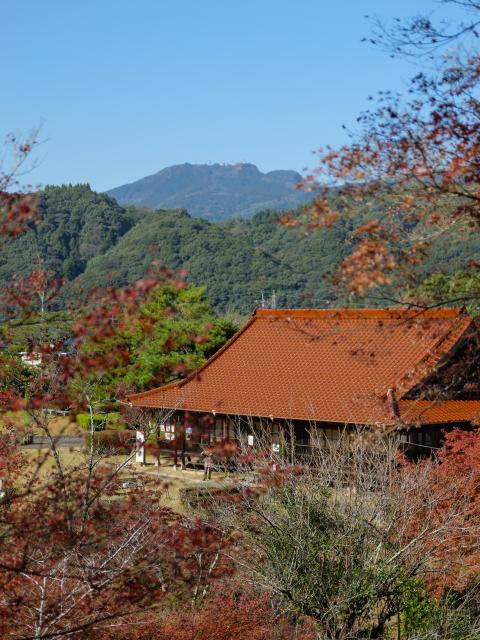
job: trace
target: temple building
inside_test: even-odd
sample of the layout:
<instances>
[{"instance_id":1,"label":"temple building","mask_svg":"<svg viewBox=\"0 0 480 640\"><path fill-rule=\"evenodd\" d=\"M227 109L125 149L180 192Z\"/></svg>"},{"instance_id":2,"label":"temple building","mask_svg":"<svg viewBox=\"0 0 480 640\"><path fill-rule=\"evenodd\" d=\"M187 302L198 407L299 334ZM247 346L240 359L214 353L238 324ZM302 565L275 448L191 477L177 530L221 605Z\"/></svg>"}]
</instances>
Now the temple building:
<instances>
[{"instance_id":1,"label":"temple building","mask_svg":"<svg viewBox=\"0 0 480 640\"><path fill-rule=\"evenodd\" d=\"M475 321L462 308L425 310L396 308L392 309L348 309L256 310L241 329L201 367L186 378L154 389L128 396L129 403L150 413L158 423L162 439L174 446L176 455L198 451L201 446L231 440L244 442L248 447L266 439L275 451L286 438L293 438L297 451L307 453L314 433L334 442L342 431L360 427L396 431L408 449L427 452L440 445L444 430L455 427L470 428L480 420L480 345Z\"/></svg>"}]
</instances>

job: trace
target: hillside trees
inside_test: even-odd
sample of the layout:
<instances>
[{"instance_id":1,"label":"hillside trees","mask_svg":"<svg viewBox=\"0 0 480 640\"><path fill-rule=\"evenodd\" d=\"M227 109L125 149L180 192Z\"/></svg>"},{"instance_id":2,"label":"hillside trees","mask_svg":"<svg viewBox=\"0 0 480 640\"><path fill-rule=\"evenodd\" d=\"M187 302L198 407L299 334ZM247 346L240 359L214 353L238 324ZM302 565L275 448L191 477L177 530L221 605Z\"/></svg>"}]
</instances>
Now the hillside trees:
<instances>
[{"instance_id":1,"label":"hillside trees","mask_svg":"<svg viewBox=\"0 0 480 640\"><path fill-rule=\"evenodd\" d=\"M273 222L279 217L277 212L261 213L250 221L240 221L227 225L216 225L190 217L186 211L156 211L144 216L121 240L104 255L93 258L74 285L86 289L101 286L124 286L143 276L155 259L173 271L186 270L188 281L197 286L205 286L207 295L215 309L223 313L232 312L247 314L260 303L262 291L268 296L274 288L282 306L303 306L310 294L320 298L333 297L332 290L321 277L325 266L338 263L338 253L341 249L342 234L337 238L307 238L289 232ZM320 265L317 260L320 252L323 256ZM302 251L298 252L298 242L302 242Z\"/></svg>"},{"instance_id":2,"label":"hillside trees","mask_svg":"<svg viewBox=\"0 0 480 640\"><path fill-rule=\"evenodd\" d=\"M28 221L24 233L18 235L3 249L0 270L0 279L7 282L14 274L18 277L24 277L41 262L46 270L51 270L60 278L64 278L68 281L79 275L92 257L107 250L133 225L133 221L124 209L106 196L93 192L88 185L65 185L60 187L48 186L41 192L30 194L29 199L35 202L36 221Z\"/></svg>"},{"instance_id":3,"label":"hillside trees","mask_svg":"<svg viewBox=\"0 0 480 640\"><path fill-rule=\"evenodd\" d=\"M56 310L78 305L91 289L102 287L125 287L144 277L156 261L173 271L186 270L188 283L205 287L214 308L221 313L249 314L262 301L262 292L268 304L274 289L278 305L286 308L312 306L318 307L342 305L348 296L331 278L356 243L352 233L367 216L380 218L391 203L370 199L360 204L354 199L331 191L329 205L343 213L332 228L305 235L303 227L293 230L277 223L283 214L273 210L260 213L249 219L213 224L192 217L184 210L156 211L131 207L126 210L84 185L68 186L49 187L35 195L41 206L41 219L38 224L29 223L28 231L4 248L0 265L0 283L3 287L27 277L33 269L51 272L62 284L60 296L54 297ZM467 237L458 230L446 237L440 234L433 242L423 262L413 265L412 274L419 283L440 268L448 275L464 268L467 259L480 261L480 240L474 235ZM384 300L370 299L362 304L383 305L388 295L394 299L394 283L384 287ZM299 209L297 216L305 216Z\"/></svg>"},{"instance_id":4,"label":"hillside trees","mask_svg":"<svg viewBox=\"0 0 480 640\"><path fill-rule=\"evenodd\" d=\"M480 312L480 275L474 271L468 272L463 271L448 275L444 273L435 273L425 280L411 291L410 298L413 303L428 304L444 304L453 305L464 304L469 313L476 317Z\"/></svg>"},{"instance_id":5,"label":"hillside trees","mask_svg":"<svg viewBox=\"0 0 480 640\"><path fill-rule=\"evenodd\" d=\"M136 220L135 225L117 240L111 248L89 260L84 271L71 283L66 281L62 295L64 301L73 304L78 298L79 292L106 286L125 287L145 276L156 261L173 271L186 270L188 282L197 286L205 286L207 296L219 313L237 313L245 315L261 303L262 291L267 304L274 289L278 305L288 308L311 306L320 307L344 304L345 294L328 275L334 274L351 249L351 234L366 214L381 216L383 203L371 203L350 216L346 212L357 206L346 197L337 199L333 194L332 199L345 213L332 229L305 234L302 229L293 230L277 223L282 214L277 211L264 211L247 220L237 220L217 225L193 218L185 211L143 211L135 213L131 207L128 213ZM480 241L475 236L465 239L460 233L447 239L437 238L431 247L428 259L414 268L416 278L420 281L434 272L440 267L448 273L460 270L465 265L465 256L480 260Z\"/></svg>"}]
</instances>

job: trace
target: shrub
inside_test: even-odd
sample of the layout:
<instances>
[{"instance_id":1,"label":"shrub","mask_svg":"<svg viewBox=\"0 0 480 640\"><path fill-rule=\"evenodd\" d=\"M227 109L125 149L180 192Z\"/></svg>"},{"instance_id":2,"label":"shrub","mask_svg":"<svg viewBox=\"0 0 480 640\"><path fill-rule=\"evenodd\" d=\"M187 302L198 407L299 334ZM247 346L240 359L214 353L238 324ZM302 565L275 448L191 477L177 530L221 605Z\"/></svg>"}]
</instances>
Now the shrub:
<instances>
[{"instance_id":1,"label":"shrub","mask_svg":"<svg viewBox=\"0 0 480 640\"><path fill-rule=\"evenodd\" d=\"M88 413L80 413L76 415L76 420L80 427L85 430L90 430L90 425L91 415ZM95 431L100 431L104 429L107 421L107 416L100 414L93 414L92 417Z\"/></svg>"},{"instance_id":2,"label":"shrub","mask_svg":"<svg viewBox=\"0 0 480 640\"><path fill-rule=\"evenodd\" d=\"M130 453L133 447L135 436L134 432L127 430L106 429L106 430L93 433L94 443L94 448L97 450L107 450L112 454L117 454ZM89 448L91 435L89 433L86 438L86 447Z\"/></svg>"},{"instance_id":3,"label":"shrub","mask_svg":"<svg viewBox=\"0 0 480 640\"><path fill-rule=\"evenodd\" d=\"M119 422L119 413L117 412L109 412L106 417L107 417L108 424L113 426L117 426Z\"/></svg>"},{"instance_id":4,"label":"shrub","mask_svg":"<svg viewBox=\"0 0 480 640\"><path fill-rule=\"evenodd\" d=\"M165 433L163 432L159 432L158 435L154 432L149 434L146 439L146 443L148 444L155 445L160 441L164 441L165 439Z\"/></svg>"}]
</instances>

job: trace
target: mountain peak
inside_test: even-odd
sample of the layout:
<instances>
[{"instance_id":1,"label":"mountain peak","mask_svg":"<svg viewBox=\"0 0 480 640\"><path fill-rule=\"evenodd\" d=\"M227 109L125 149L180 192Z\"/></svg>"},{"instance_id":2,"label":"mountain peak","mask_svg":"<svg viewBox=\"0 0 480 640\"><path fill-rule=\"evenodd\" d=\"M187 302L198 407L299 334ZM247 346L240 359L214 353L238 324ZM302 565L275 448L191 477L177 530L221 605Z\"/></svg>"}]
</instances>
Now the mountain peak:
<instances>
[{"instance_id":1,"label":"mountain peak","mask_svg":"<svg viewBox=\"0 0 480 640\"><path fill-rule=\"evenodd\" d=\"M300 173L289 170L280 170L263 173L252 163L216 164L197 164L185 163L167 167L154 174L131 183L110 190L106 193L123 205L141 205L159 209L186 208L195 217L199 217L212 221L235 217L246 217L267 209L290 209L305 203L309 198L309 194L296 191L296 186L301 179Z\"/></svg>"}]
</instances>

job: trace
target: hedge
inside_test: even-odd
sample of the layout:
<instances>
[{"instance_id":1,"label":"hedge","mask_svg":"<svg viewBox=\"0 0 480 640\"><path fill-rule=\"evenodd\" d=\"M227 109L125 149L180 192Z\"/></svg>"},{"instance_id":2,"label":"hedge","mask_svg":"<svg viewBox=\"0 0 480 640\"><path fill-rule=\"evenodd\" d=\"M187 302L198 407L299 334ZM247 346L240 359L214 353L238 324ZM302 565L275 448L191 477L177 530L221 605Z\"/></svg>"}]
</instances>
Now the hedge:
<instances>
[{"instance_id":1,"label":"hedge","mask_svg":"<svg viewBox=\"0 0 480 640\"><path fill-rule=\"evenodd\" d=\"M120 416L118 412L113 412L106 414L93 414L94 431L101 431L112 427L114 428L125 427L124 423L120 421ZM90 428L90 423L91 417L89 413L79 413L76 417L77 422L81 428L88 431Z\"/></svg>"},{"instance_id":2,"label":"hedge","mask_svg":"<svg viewBox=\"0 0 480 640\"><path fill-rule=\"evenodd\" d=\"M94 446L96 450L103 449L111 450L112 453L130 453L134 447L136 436L134 431L125 429L121 430L109 429L102 431L98 431L93 434L94 442ZM90 448L90 444L91 434L87 434L85 442L87 450Z\"/></svg>"}]
</instances>

